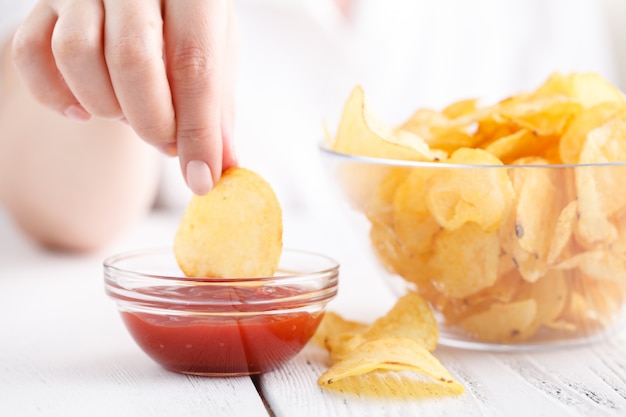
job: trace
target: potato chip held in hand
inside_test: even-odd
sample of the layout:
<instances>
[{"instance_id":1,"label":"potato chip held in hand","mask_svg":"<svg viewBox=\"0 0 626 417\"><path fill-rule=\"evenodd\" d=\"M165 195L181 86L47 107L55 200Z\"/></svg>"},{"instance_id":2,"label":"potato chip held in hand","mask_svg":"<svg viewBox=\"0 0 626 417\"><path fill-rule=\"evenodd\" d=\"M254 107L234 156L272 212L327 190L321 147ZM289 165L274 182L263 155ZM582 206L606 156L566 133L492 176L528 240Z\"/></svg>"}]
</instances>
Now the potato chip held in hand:
<instances>
[{"instance_id":1,"label":"potato chip held in hand","mask_svg":"<svg viewBox=\"0 0 626 417\"><path fill-rule=\"evenodd\" d=\"M215 187L205 196L193 196L184 214L175 237L174 246L174 254L182 271L189 277L204 277L241 278L270 277L275 273L282 250L282 211L278 200L271 186L257 174L245 168L236 167L225 171Z\"/></svg>"}]
</instances>

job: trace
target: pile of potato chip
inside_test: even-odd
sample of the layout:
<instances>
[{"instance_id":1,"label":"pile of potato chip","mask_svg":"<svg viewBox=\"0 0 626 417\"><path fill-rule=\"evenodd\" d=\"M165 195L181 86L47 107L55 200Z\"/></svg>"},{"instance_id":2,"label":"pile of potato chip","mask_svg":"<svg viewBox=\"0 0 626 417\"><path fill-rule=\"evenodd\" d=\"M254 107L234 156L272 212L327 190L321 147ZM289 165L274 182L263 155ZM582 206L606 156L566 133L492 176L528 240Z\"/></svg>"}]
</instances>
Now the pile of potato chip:
<instances>
[{"instance_id":1,"label":"pile of potato chip","mask_svg":"<svg viewBox=\"0 0 626 417\"><path fill-rule=\"evenodd\" d=\"M623 94L603 78L594 73L554 74L534 91L517 95L492 105L482 105L475 99L458 101L440 111L420 109L399 127L388 126L377 119L365 102L362 88L355 88L345 106L335 138L327 138L328 146L337 153L371 157L344 159L337 166L337 181L352 206L369 219L371 244L379 261L392 273L402 277L411 288L425 298L448 331L468 340L493 343L525 343L586 337L614 323L623 314L626 295L626 100Z\"/></svg>"}]
</instances>

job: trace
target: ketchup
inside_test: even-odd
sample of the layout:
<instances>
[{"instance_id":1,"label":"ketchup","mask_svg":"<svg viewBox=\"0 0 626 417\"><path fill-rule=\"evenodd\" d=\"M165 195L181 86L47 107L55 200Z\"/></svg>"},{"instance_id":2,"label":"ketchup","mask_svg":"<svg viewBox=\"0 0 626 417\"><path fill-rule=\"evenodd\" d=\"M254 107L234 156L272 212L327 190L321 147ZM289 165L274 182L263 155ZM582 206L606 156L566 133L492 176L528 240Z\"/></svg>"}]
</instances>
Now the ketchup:
<instances>
[{"instance_id":1,"label":"ketchup","mask_svg":"<svg viewBox=\"0 0 626 417\"><path fill-rule=\"evenodd\" d=\"M235 288L212 289L210 296L216 303L202 306L203 315L168 314L161 311L157 313L126 311L120 313L132 336L145 353L168 370L182 373L211 376L230 375L247 375L263 373L271 370L295 356L314 334L323 316L323 310L312 312L297 308L306 304L302 301L290 304L281 299L293 294L294 290L286 288L273 288L271 294L251 288ZM177 288L173 290L178 300L187 296L191 302L197 295L190 292L194 289ZM269 299L281 300L269 309L253 302ZM218 305L234 298L246 301L244 303ZM198 311L198 308L177 305L176 310ZM150 307L171 308L171 304L165 302L160 306L153 302ZM152 291L163 295L163 289Z\"/></svg>"}]
</instances>

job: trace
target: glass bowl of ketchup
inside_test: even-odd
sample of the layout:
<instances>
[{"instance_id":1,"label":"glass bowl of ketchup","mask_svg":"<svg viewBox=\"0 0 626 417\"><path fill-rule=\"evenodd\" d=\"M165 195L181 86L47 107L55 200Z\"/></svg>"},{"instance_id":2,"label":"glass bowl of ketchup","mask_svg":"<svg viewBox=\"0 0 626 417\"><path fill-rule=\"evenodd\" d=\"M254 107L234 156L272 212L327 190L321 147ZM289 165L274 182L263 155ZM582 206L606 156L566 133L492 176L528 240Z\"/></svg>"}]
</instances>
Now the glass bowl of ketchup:
<instances>
[{"instance_id":1,"label":"glass bowl of ketchup","mask_svg":"<svg viewBox=\"0 0 626 417\"><path fill-rule=\"evenodd\" d=\"M105 291L114 300L126 327L138 346L152 359L166 369L180 373L207 376L231 376L261 374L275 369L295 356L307 343L315 332L325 312L327 303L336 296L339 265L335 260L319 254L304 251L284 250L275 276L260 278L188 278L180 271L171 247L127 252L107 258L104 262Z\"/></svg>"}]
</instances>

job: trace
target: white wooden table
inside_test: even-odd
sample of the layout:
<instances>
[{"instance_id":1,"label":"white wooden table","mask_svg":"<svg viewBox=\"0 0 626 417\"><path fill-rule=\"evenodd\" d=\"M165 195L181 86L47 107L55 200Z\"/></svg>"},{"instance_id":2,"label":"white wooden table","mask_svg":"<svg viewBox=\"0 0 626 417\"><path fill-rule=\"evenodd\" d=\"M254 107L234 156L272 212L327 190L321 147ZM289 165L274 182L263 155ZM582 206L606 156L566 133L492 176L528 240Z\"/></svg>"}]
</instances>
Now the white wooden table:
<instances>
[{"instance_id":1,"label":"white wooden table","mask_svg":"<svg viewBox=\"0 0 626 417\"><path fill-rule=\"evenodd\" d=\"M315 381L327 365L326 352L311 344L282 369L254 378L204 378L179 375L162 370L142 353L126 332L112 302L103 292L101 263L104 257L117 251L169 243L177 225L176 217L156 213L105 252L75 257L43 252L27 242L4 220L0 222L0 311L2 319L0 330L0 417L60 416L88 416L374 416L626 416L626 331L608 341L588 347L536 353L489 353L439 347L435 354L466 387L466 393L457 397L438 398L386 399L344 394L320 389ZM328 307L350 318L369 321L387 311L394 299L381 278L373 276L366 260L358 259L354 243L340 224L324 225L288 220L285 226L285 246L322 250L342 263L340 294Z\"/></svg>"}]
</instances>

